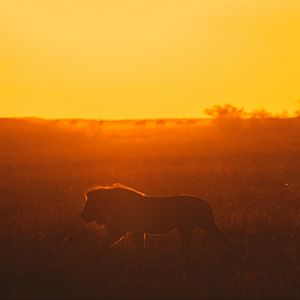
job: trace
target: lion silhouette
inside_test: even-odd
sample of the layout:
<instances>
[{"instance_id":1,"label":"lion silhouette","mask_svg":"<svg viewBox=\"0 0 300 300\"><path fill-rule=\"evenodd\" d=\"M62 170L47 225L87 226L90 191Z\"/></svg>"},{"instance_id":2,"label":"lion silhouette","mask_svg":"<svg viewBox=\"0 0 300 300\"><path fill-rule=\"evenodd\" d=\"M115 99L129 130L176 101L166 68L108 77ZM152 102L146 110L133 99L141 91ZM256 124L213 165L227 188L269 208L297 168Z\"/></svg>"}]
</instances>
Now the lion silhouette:
<instances>
[{"instance_id":1,"label":"lion silhouette","mask_svg":"<svg viewBox=\"0 0 300 300\"><path fill-rule=\"evenodd\" d=\"M187 195L156 197L147 195L123 185L117 184L110 186L101 186L88 191L85 195L85 203L80 217L87 223L95 221L99 224L103 224L107 225L108 237L107 241L110 245L129 230L133 232L134 237L137 248L141 250L144 246L144 233L162 234L166 233L176 228L180 230L183 249L188 251L190 244L190 240L195 227L199 227L215 238L222 241L226 241L225 235L221 232L215 220L212 208L208 202L202 199L192 196Z\"/></svg>"}]
</instances>

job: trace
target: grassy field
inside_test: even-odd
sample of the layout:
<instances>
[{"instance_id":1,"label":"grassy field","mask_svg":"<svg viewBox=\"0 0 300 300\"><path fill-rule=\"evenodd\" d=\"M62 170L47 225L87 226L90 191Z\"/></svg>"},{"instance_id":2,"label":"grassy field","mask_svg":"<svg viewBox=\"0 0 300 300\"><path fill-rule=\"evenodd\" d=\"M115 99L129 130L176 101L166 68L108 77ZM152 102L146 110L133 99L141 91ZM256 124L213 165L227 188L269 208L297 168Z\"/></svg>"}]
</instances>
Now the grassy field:
<instances>
[{"instance_id":1,"label":"grassy field","mask_svg":"<svg viewBox=\"0 0 300 300\"><path fill-rule=\"evenodd\" d=\"M209 121L205 120L166 120L115 122L71 120L44 121L35 119L22 120L0 119L0 288L0 297L5 298L79 298L113 298L170 299L195 298L277 299L300 298L300 118L292 119L255 119L249 120L229 119ZM230 250L212 240L201 230L195 230L190 257L182 256L179 234L176 230L164 236L147 236L146 252L138 255L134 250L134 244L130 235L111 251L104 249L105 228L91 224L87 226L80 220L79 215L83 205L83 194L89 188L96 185L108 185L117 182L122 183L151 195L191 194L204 198L213 205L217 221L229 240Z\"/></svg>"}]
</instances>

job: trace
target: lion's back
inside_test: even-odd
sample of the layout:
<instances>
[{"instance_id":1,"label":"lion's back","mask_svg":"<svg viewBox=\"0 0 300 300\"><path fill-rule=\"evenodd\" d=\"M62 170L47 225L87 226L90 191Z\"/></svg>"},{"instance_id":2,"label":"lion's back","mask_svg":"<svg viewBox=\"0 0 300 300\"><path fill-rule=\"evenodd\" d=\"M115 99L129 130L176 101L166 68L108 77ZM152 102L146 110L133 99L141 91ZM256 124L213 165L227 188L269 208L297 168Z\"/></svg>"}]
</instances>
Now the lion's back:
<instances>
[{"instance_id":1,"label":"lion's back","mask_svg":"<svg viewBox=\"0 0 300 300\"><path fill-rule=\"evenodd\" d=\"M156 197L144 197L140 203L136 203L138 214L133 214L132 217L135 220L132 220L136 228L142 228L146 231L158 233L173 229L176 227L188 226L190 223L194 224L199 218L203 219L212 217L212 210L209 204L204 200L192 196L178 195L180 196Z\"/></svg>"}]
</instances>

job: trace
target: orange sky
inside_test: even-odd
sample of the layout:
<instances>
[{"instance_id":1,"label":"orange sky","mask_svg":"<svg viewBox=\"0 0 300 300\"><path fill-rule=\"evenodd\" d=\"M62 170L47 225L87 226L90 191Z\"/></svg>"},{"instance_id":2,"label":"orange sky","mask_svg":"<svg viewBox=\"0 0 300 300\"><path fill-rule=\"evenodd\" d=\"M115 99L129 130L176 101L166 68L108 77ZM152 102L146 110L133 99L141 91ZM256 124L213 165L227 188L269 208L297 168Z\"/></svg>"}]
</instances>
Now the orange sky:
<instances>
[{"instance_id":1,"label":"orange sky","mask_svg":"<svg viewBox=\"0 0 300 300\"><path fill-rule=\"evenodd\" d=\"M0 116L32 116L49 118L70 117L114 119L175 117L201 117L204 108L217 104L229 103L251 110L262 106L273 112L280 112L285 109L292 112L297 108L300 97L299 81L300 77L300 0L154 0L148 1L130 0L0 0Z\"/></svg>"}]
</instances>

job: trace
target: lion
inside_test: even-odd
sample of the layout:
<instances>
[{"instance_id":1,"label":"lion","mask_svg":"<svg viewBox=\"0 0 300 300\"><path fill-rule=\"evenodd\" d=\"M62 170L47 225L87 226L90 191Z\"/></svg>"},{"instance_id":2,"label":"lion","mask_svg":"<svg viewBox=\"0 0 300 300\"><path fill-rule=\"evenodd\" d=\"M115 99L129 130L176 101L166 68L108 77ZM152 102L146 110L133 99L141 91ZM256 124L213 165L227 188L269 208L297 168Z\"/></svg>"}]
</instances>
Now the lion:
<instances>
[{"instance_id":1,"label":"lion","mask_svg":"<svg viewBox=\"0 0 300 300\"><path fill-rule=\"evenodd\" d=\"M191 237L195 228L199 227L218 240L226 242L226 237L221 231L215 220L212 208L208 202L202 199L190 195L168 196L156 197L146 195L143 193L123 185L117 184L110 186L102 186L89 190L85 194L85 203L80 217L87 223L94 221L100 224L107 226L108 236L107 242L111 245L115 241L127 232L132 231L137 249L142 250L144 247L144 234L162 234L167 233L174 229L179 229L181 234L182 246L185 251L189 249Z\"/></svg>"}]
</instances>

